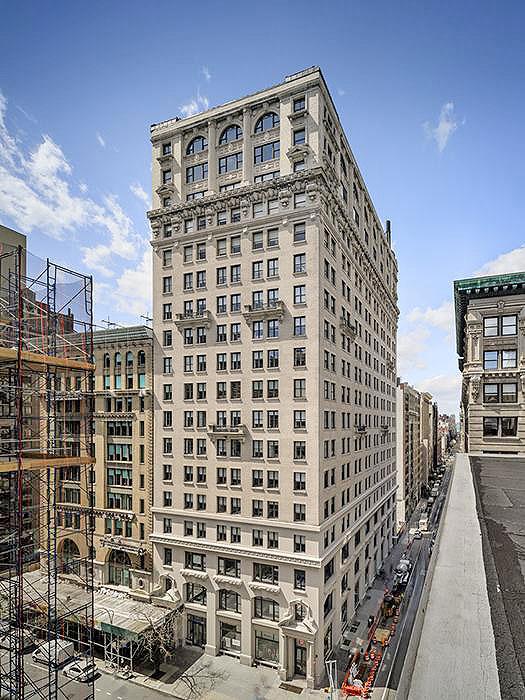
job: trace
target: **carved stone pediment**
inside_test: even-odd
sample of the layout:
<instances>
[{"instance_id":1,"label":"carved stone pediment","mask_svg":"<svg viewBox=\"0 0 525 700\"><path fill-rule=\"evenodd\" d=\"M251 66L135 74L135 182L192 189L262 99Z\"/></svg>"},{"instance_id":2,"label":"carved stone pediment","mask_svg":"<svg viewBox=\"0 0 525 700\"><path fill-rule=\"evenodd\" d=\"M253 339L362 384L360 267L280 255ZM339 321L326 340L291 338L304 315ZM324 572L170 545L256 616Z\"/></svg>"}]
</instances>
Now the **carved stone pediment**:
<instances>
[{"instance_id":1,"label":"carved stone pediment","mask_svg":"<svg viewBox=\"0 0 525 700\"><path fill-rule=\"evenodd\" d=\"M301 160L307 158L312 152L310 146L306 144L300 144L291 147L287 152L288 158L293 161Z\"/></svg>"}]
</instances>

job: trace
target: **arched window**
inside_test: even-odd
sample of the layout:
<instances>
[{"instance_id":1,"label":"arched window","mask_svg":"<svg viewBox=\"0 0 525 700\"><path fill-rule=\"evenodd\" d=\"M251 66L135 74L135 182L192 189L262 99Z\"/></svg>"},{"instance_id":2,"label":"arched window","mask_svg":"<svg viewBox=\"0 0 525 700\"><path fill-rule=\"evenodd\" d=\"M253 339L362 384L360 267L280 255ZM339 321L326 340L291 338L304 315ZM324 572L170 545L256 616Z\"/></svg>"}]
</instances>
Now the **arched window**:
<instances>
[{"instance_id":1,"label":"arched window","mask_svg":"<svg viewBox=\"0 0 525 700\"><path fill-rule=\"evenodd\" d=\"M65 539L62 546L61 561L61 571L65 574L73 574L80 575L80 552L78 547L74 541L70 539Z\"/></svg>"},{"instance_id":2,"label":"arched window","mask_svg":"<svg viewBox=\"0 0 525 700\"><path fill-rule=\"evenodd\" d=\"M263 132L279 125L280 121L280 118L278 114L274 112L268 112L258 119L255 126L255 133Z\"/></svg>"},{"instance_id":3,"label":"arched window","mask_svg":"<svg viewBox=\"0 0 525 700\"><path fill-rule=\"evenodd\" d=\"M242 137L243 133L241 127L235 124L232 124L224 129L221 134L219 140L219 145L225 144L232 141L236 140Z\"/></svg>"},{"instance_id":4,"label":"arched window","mask_svg":"<svg viewBox=\"0 0 525 700\"><path fill-rule=\"evenodd\" d=\"M141 349L138 353L137 360L139 366L144 366L145 364L145 352L142 350Z\"/></svg>"},{"instance_id":5,"label":"arched window","mask_svg":"<svg viewBox=\"0 0 525 700\"><path fill-rule=\"evenodd\" d=\"M126 354L126 367L128 367L128 368L133 366L133 353L130 351L129 350Z\"/></svg>"},{"instance_id":6,"label":"arched window","mask_svg":"<svg viewBox=\"0 0 525 700\"><path fill-rule=\"evenodd\" d=\"M191 140L187 147L186 152L188 155L197 153L203 151L208 148L208 143L206 138L202 136L198 136Z\"/></svg>"},{"instance_id":7,"label":"arched window","mask_svg":"<svg viewBox=\"0 0 525 700\"><path fill-rule=\"evenodd\" d=\"M112 585L126 586L129 587L131 583L131 574L130 576L131 561L129 555L125 552L117 550L111 550L108 559L108 582Z\"/></svg>"},{"instance_id":8,"label":"arched window","mask_svg":"<svg viewBox=\"0 0 525 700\"><path fill-rule=\"evenodd\" d=\"M104 356L103 361L103 365L105 369L108 369L110 366L110 357L109 353L105 353Z\"/></svg>"},{"instance_id":9,"label":"arched window","mask_svg":"<svg viewBox=\"0 0 525 700\"><path fill-rule=\"evenodd\" d=\"M120 352L116 352L114 356L114 359L115 369L120 369L121 365L121 354Z\"/></svg>"}]
</instances>

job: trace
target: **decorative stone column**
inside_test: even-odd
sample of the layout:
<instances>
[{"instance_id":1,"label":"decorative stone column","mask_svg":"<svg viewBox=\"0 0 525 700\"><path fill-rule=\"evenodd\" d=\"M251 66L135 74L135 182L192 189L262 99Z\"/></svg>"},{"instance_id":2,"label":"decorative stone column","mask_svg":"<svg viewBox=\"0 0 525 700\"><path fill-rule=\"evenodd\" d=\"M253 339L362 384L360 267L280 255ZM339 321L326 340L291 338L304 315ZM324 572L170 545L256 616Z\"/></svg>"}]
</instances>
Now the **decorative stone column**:
<instances>
[{"instance_id":1,"label":"decorative stone column","mask_svg":"<svg viewBox=\"0 0 525 700\"><path fill-rule=\"evenodd\" d=\"M251 623L252 615L252 609L251 611L252 601L250 596L242 595L241 598L241 604L242 616L240 621L241 639L241 652L239 658L239 660L242 665L251 666L254 655L252 648L253 642L253 631Z\"/></svg>"},{"instance_id":2,"label":"decorative stone column","mask_svg":"<svg viewBox=\"0 0 525 700\"><path fill-rule=\"evenodd\" d=\"M216 613L217 597L218 593L212 588L208 588L207 597L207 610L206 614L207 632L207 642L205 648L205 653L214 656L218 655L219 647L218 639L219 631L219 626Z\"/></svg>"},{"instance_id":3,"label":"decorative stone column","mask_svg":"<svg viewBox=\"0 0 525 700\"><path fill-rule=\"evenodd\" d=\"M216 149L216 124L215 120L210 120L208 123L208 192L214 195L217 191L217 166L218 168Z\"/></svg>"},{"instance_id":4,"label":"decorative stone column","mask_svg":"<svg viewBox=\"0 0 525 700\"><path fill-rule=\"evenodd\" d=\"M243 185L247 185L252 184L253 158L251 132L251 119L250 108L243 109Z\"/></svg>"},{"instance_id":5,"label":"decorative stone column","mask_svg":"<svg viewBox=\"0 0 525 700\"><path fill-rule=\"evenodd\" d=\"M314 643L307 640L307 657L306 678L306 682L307 688L315 688L314 660Z\"/></svg>"}]
</instances>

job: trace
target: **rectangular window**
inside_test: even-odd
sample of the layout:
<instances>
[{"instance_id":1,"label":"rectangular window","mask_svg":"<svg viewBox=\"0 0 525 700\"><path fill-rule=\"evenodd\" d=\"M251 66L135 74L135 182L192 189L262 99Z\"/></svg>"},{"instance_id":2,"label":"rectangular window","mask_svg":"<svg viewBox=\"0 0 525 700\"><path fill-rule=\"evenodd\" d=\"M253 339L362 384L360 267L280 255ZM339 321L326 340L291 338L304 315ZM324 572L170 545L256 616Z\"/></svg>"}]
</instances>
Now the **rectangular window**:
<instances>
[{"instance_id":1,"label":"rectangular window","mask_svg":"<svg viewBox=\"0 0 525 700\"><path fill-rule=\"evenodd\" d=\"M218 163L218 173L221 174L240 169L243 162L242 151L237 153L222 157L219 158Z\"/></svg>"},{"instance_id":2,"label":"rectangular window","mask_svg":"<svg viewBox=\"0 0 525 700\"><path fill-rule=\"evenodd\" d=\"M293 144L295 145L304 144L305 142L305 129L303 128L301 129L295 130L293 133Z\"/></svg>"},{"instance_id":3,"label":"rectangular window","mask_svg":"<svg viewBox=\"0 0 525 700\"><path fill-rule=\"evenodd\" d=\"M294 317L294 336L306 336L306 316L300 316L298 317Z\"/></svg>"},{"instance_id":4,"label":"rectangular window","mask_svg":"<svg viewBox=\"0 0 525 700\"><path fill-rule=\"evenodd\" d=\"M306 273L306 255L303 253L301 254L294 255L294 263L293 272L297 274L298 273Z\"/></svg>"},{"instance_id":5,"label":"rectangular window","mask_svg":"<svg viewBox=\"0 0 525 700\"><path fill-rule=\"evenodd\" d=\"M499 393L498 389L499 385L497 384L484 384L484 403L499 403Z\"/></svg>"},{"instance_id":6,"label":"rectangular window","mask_svg":"<svg viewBox=\"0 0 525 700\"><path fill-rule=\"evenodd\" d=\"M500 399L502 403L517 403L517 383L502 383L501 386L501 399Z\"/></svg>"},{"instance_id":7,"label":"rectangular window","mask_svg":"<svg viewBox=\"0 0 525 700\"><path fill-rule=\"evenodd\" d=\"M510 368L517 368L517 352L516 348L511 350L501 350L501 366L503 369Z\"/></svg>"},{"instance_id":8,"label":"rectangular window","mask_svg":"<svg viewBox=\"0 0 525 700\"><path fill-rule=\"evenodd\" d=\"M304 242L306 239L306 226L304 222L300 223L294 224L294 231L293 240L295 243L300 242Z\"/></svg>"},{"instance_id":9,"label":"rectangular window","mask_svg":"<svg viewBox=\"0 0 525 700\"><path fill-rule=\"evenodd\" d=\"M208 178L208 162L203 163L192 166L186 168L186 183L191 183L199 181Z\"/></svg>"},{"instance_id":10,"label":"rectangular window","mask_svg":"<svg viewBox=\"0 0 525 700\"><path fill-rule=\"evenodd\" d=\"M276 228L272 228L267 231L267 248L273 247L277 247L279 244L279 230Z\"/></svg>"},{"instance_id":11,"label":"rectangular window","mask_svg":"<svg viewBox=\"0 0 525 700\"><path fill-rule=\"evenodd\" d=\"M514 316L505 316L501 317L501 335L505 336L512 335L517 335L517 316L513 315Z\"/></svg>"},{"instance_id":12,"label":"rectangular window","mask_svg":"<svg viewBox=\"0 0 525 700\"><path fill-rule=\"evenodd\" d=\"M257 164L273 159L280 158L280 141L275 141L254 148L254 163Z\"/></svg>"},{"instance_id":13,"label":"rectangular window","mask_svg":"<svg viewBox=\"0 0 525 700\"><path fill-rule=\"evenodd\" d=\"M295 112L299 112L305 110L305 97L298 97L300 98L295 98L293 101L293 111Z\"/></svg>"},{"instance_id":14,"label":"rectangular window","mask_svg":"<svg viewBox=\"0 0 525 700\"><path fill-rule=\"evenodd\" d=\"M260 582L267 583L271 585L278 585L279 579L279 571L278 566L260 563L253 563L253 580Z\"/></svg>"},{"instance_id":15,"label":"rectangular window","mask_svg":"<svg viewBox=\"0 0 525 700\"><path fill-rule=\"evenodd\" d=\"M484 369L498 369L498 351L484 351L484 359L483 363Z\"/></svg>"},{"instance_id":16,"label":"rectangular window","mask_svg":"<svg viewBox=\"0 0 525 700\"><path fill-rule=\"evenodd\" d=\"M298 285L294 287L294 304L302 304L306 303L306 285Z\"/></svg>"},{"instance_id":17,"label":"rectangular window","mask_svg":"<svg viewBox=\"0 0 525 700\"><path fill-rule=\"evenodd\" d=\"M306 206L306 194L307 193L304 192L300 193L295 193L294 196L294 208L302 208Z\"/></svg>"}]
</instances>

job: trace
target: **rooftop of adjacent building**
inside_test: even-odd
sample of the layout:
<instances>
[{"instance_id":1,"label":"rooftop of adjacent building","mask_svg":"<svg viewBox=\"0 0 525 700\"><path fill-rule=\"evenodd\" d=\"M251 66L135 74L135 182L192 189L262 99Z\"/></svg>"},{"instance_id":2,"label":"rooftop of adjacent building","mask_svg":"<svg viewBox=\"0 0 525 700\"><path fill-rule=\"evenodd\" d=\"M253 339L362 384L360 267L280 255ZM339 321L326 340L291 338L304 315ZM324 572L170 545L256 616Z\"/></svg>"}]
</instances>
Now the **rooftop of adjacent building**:
<instances>
[{"instance_id":1,"label":"rooftop of adjacent building","mask_svg":"<svg viewBox=\"0 0 525 700\"><path fill-rule=\"evenodd\" d=\"M525 698L525 658L522 651L525 646L525 536L525 476L523 457L491 455L476 456L458 453L450 487L450 495L431 562L434 568L427 604L422 603L423 626L411 680L409 700L436 700L450 697L500 699Z\"/></svg>"},{"instance_id":2,"label":"rooftop of adjacent building","mask_svg":"<svg viewBox=\"0 0 525 700\"><path fill-rule=\"evenodd\" d=\"M139 340L153 340L153 330L149 327L142 324L137 326L119 327L105 329L93 332L93 342L95 347L98 347L110 344L124 344Z\"/></svg>"},{"instance_id":3,"label":"rooftop of adjacent building","mask_svg":"<svg viewBox=\"0 0 525 700\"><path fill-rule=\"evenodd\" d=\"M0 254L7 252L10 252L19 246L26 249L26 236L23 234L15 230L0 224Z\"/></svg>"},{"instance_id":4,"label":"rooftop of adjacent building","mask_svg":"<svg viewBox=\"0 0 525 700\"><path fill-rule=\"evenodd\" d=\"M468 304L473 299L500 297L525 293L525 272L518 272L497 275L463 279L454 281L454 296L456 327L456 338L457 352L460 357L464 357L465 324L465 320Z\"/></svg>"}]
</instances>

